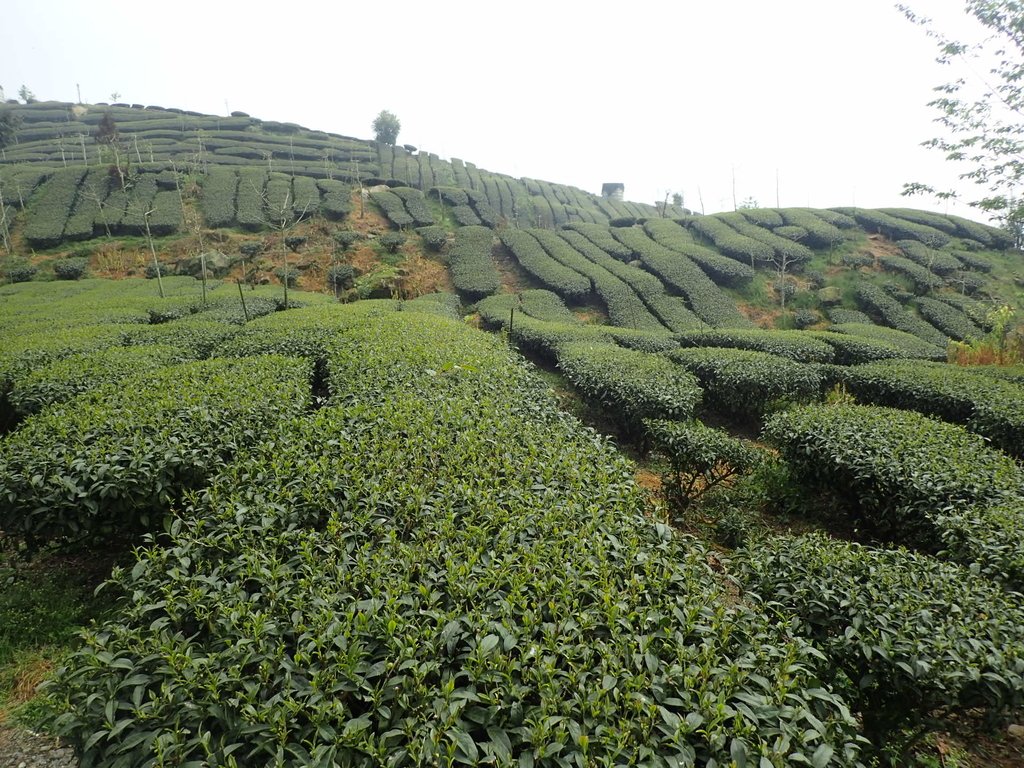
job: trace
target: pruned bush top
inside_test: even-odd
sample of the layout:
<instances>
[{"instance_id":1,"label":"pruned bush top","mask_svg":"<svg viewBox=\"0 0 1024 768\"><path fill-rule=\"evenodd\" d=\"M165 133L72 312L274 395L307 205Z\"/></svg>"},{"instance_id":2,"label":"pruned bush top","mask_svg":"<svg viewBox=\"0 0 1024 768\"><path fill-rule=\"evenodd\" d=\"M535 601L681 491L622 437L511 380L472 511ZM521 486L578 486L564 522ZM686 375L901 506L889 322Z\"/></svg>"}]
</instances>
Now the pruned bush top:
<instances>
[{"instance_id":1,"label":"pruned bush top","mask_svg":"<svg viewBox=\"0 0 1024 768\"><path fill-rule=\"evenodd\" d=\"M301 411L309 403L309 366L302 361L270 357L245 360L213 360L168 367L85 394L27 419L21 427L0 443L0 529L30 539L104 537L111 533L153 528L185 490L198 486L241 446L261 439L261 434L285 416Z\"/></svg>"},{"instance_id":2,"label":"pruned bush top","mask_svg":"<svg viewBox=\"0 0 1024 768\"><path fill-rule=\"evenodd\" d=\"M557 350L558 366L572 383L589 398L599 403L627 422L637 425L642 418L684 419L692 417L701 396L701 390L693 376L663 357L607 344L581 342L561 345Z\"/></svg>"},{"instance_id":3,"label":"pruned bush top","mask_svg":"<svg viewBox=\"0 0 1024 768\"><path fill-rule=\"evenodd\" d=\"M836 684L861 715L865 732L877 750L899 748L909 733L938 729L943 719L961 717L967 710L980 710L993 719L1011 712L1024 702L1024 611L1019 600L970 570L905 551L876 550L814 534L793 538L774 538L757 542L741 559L741 580L786 616L796 616L795 631L812 641L830 660L828 683Z\"/></svg>"},{"instance_id":4,"label":"pruned bush top","mask_svg":"<svg viewBox=\"0 0 1024 768\"><path fill-rule=\"evenodd\" d=\"M120 615L89 634L53 690L70 712L57 723L92 764L204 761L210 763L364 766L654 764L804 763L853 768L859 757L854 723L840 700L820 685L822 658L750 604L729 599L726 584L708 568L704 547L644 518L643 494L628 463L602 438L559 411L544 388L498 339L438 318L401 311L368 319L329 354L334 404L293 421L223 471L172 528L167 542L142 549L134 567L116 573L114 586L126 596Z\"/></svg>"},{"instance_id":5,"label":"pruned bush top","mask_svg":"<svg viewBox=\"0 0 1024 768\"><path fill-rule=\"evenodd\" d=\"M985 440L959 426L938 421L915 412L867 405L826 406L813 404L777 414L766 424L765 434L797 472L802 481L817 489L827 490L841 498L882 536L933 550L938 543L932 515L945 506L995 503L1024 496L1024 470L1007 455L988 446Z\"/></svg>"}]
</instances>

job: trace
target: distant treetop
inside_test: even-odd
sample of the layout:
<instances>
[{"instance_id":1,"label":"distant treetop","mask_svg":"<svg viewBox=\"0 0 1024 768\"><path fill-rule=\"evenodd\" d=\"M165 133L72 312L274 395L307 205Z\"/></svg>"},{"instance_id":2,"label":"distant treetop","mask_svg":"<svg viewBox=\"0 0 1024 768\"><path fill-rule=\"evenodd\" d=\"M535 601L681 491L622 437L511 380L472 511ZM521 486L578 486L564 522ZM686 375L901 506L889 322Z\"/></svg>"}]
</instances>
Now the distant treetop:
<instances>
[{"instance_id":1,"label":"distant treetop","mask_svg":"<svg viewBox=\"0 0 1024 768\"><path fill-rule=\"evenodd\" d=\"M375 136L376 141L391 145L395 145L401 126L400 121L396 115L387 110L382 110L373 121L372 126Z\"/></svg>"}]
</instances>

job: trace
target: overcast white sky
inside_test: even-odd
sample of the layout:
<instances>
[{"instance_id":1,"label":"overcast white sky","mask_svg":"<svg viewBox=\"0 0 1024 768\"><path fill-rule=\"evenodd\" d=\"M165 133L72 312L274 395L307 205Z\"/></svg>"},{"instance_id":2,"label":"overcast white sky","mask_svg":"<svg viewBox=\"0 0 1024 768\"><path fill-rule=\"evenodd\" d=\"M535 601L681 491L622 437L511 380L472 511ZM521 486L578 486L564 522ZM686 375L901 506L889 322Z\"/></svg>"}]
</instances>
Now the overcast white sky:
<instances>
[{"instance_id":1,"label":"overcast white sky","mask_svg":"<svg viewBox=\"0 0 1024 768\"><path fill-rule=\"evenodd\" d=\"M372 138L371 122L380 109L390 109L402 120L399 142L474 163L488 170L570 184L598 193L604 181L624 182L627 199L651 203L669 191L684 193L686 206L709 213L733 208L732 178L738 199L752 197L766 206L782 206L905 206L946 210L945 202L899 196L904 181L955 184L958 170L919 143L935 135L932 88L952 75L934 61L935 45L886 0L690 0L458 2L451 0L346 0L281 3L180 0L148 3L107 0L4 0L0 28L0 84L10 99L24 83L40 98L70 101L107 102L114 91L125 101L223 114L231 110L362 138ZM955 36L973 29L960 0L906 0ZM960 185L969 200L981 196L973 185ZM982 218L972 209L952 205L947 210Z\"/></svg>"}]
</instances>

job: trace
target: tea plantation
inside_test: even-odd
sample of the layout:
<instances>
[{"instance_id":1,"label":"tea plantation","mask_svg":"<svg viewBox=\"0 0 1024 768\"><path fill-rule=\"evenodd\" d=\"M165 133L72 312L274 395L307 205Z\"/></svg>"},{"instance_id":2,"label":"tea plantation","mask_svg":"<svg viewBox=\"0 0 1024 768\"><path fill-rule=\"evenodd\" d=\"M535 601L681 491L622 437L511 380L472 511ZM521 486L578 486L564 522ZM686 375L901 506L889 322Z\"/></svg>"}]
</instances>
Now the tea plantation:
<instances>
[{"instance_id":1,"label":"tea plantation","mask_svg":"<svg viewBox=\"0 0 1024 768\"><path fill-rule=\"evenodd\" d=\"M710 215L602 198L571 187L491 173L461 160L234 114L223 118L140 105L19 104L20 132L0 162L0 223L0 575L24 585L41 564L114 556L119 565L102 573L105 608L65 626L55 647L18 632L48 605L1 603L0 717L63 736L87 766L859 766L912 764L933 734L970 739L1024 720L1024 348L1014 313L1024 311L1019 255L1003 231L960 218L907 209L752 209ZM11 702L5 676L23 674L25 647L49 659L43 689L26 703ZM106 115L117 122L120 144L98 143L91 137Z\"/></svg>"}]
</instances>

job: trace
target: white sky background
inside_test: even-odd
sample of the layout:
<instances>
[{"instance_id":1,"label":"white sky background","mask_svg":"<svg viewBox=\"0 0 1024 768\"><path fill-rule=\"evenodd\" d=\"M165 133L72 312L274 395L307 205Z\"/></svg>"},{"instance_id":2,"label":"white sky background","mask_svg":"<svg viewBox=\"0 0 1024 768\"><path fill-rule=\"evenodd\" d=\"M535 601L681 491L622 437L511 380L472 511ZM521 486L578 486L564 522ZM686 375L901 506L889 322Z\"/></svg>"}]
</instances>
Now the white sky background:
<instances>
[{"instance_id":1,"label":"white sky background","mask_svg":"<svg viewBox=\"0 0 1024 768\"><path fill-rule=\"evenodd\" d=\"M733 209L732 178L737 200L753 196L763 207L776 205L776 174L781 206L912 206L984 218L966 206L899 196L904 182L923 181L942 188L955 184L958 169L919 143L936 135L931 89L955 74L935 63L935 43L902 16L890 0L694 0L457 2L453 0L346 0L281 3L179 0L147 3L111 0L3 0L0 16L0 84L11 99L24 83L42 100L77 101L76 83L85 103L108 101L115 90L121 101L223 114L230 110L361 138L372 138L371 122L380 109L390 109L402 120L399 141L496 172L570 184L599 194L602 182L624 182L626 199L652 203L671 191L684 193L686 206L708 213ZM906 0L954 38L976 29L959 0ZM960 184L966 200L983 196L975 185Z\"/></svg>"}]
</instances>

